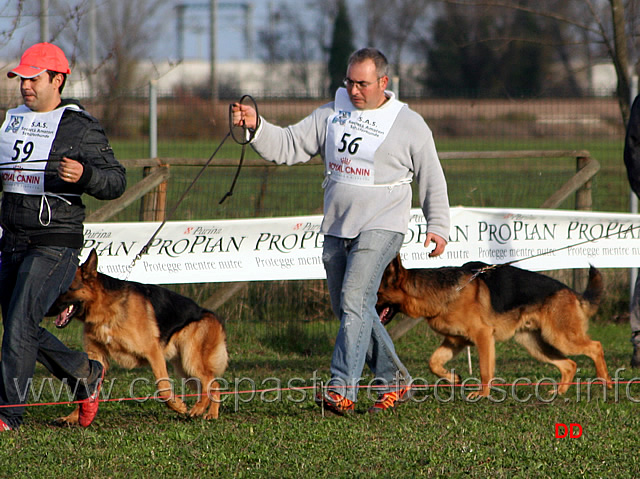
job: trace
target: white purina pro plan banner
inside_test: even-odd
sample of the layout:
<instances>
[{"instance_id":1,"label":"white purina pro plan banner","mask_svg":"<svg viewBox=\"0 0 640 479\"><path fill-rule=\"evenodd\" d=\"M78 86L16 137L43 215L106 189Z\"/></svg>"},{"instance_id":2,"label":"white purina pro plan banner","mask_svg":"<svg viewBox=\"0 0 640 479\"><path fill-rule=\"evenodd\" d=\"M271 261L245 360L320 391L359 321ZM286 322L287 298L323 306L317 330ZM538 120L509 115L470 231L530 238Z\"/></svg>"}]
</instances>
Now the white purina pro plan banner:
<instances>
[{"instance_id":1,"label":"white purina pro plan banner","mask_svg":"<svg viewBox=\"0 0 640 479\"><path fill-rule=\"evenodd\" d=\"M85 240L81 261L93 247L97 250L99 271L114 277L147 283L162 284L220 282L320 279L326 278L321 258L324 235L320 234L321 215L308 216L252 219L166 222L144 255L133 262L161 223L109 223L85 224ZM590 264L600 268L621 268L640 267L640 215L562 210L473 208L451 207L452 222L449 241L444 254L436 258L428 258L428 252L433 248L424 248L426 225L421 209L411 209L411 219L401 254L406 268L424 268L461 265L469 261L482 261L489 264L500 264L518 260L514 266L535 271L577 268L588 268Z\"/></svg>"}]
</instances>

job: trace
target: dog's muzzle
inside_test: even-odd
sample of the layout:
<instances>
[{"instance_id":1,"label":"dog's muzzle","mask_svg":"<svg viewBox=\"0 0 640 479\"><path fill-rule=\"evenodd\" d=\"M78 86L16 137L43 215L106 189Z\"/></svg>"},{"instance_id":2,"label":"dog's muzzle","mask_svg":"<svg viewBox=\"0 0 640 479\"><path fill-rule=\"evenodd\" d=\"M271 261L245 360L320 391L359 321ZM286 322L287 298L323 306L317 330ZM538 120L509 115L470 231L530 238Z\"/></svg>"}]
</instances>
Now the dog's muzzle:
<instances>
[{"instance_id":1,"label":"dog's muzzle","mask_svg":"<svg viewBox=\"0 0 640 479\"><path fill-rule=\"evenodd\" d=\"M57 315L55 321L55 326L60 329L66 327L71 320L76 314L79 308L77 304L70 304L64 308L64 310Z\"/></svg>"},{"instance_id":2,"label":"dog's muzzle","mask_svg":"<svg viewBox=\"0 0 640 479\"><path fill-rule=\"evenodd\" d=\"M384 325L388 324L394 317L396 315L397 311L395 307L391 305L387 305L377 308L377 309L381 323Z\"/></svg>"}]
</instances>

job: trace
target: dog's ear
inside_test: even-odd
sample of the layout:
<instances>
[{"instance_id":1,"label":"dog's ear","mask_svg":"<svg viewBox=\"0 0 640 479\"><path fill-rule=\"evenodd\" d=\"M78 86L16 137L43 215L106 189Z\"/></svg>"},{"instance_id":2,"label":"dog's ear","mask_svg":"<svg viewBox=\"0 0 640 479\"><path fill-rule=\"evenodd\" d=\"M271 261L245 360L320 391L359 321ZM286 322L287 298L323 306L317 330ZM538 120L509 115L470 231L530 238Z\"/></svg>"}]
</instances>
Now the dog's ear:
<instances>
[{"instance_id":1,"label":"dog's ear","mask_svg":"<svg viewBox=\"0 0 640 479\"><path fill-rule=\"evenodd\" d=\"M394 281L398 282L402 280L405 276L406 270L403 265L400 254L398 254L392 262L393 268L393 275Z\"/></svg>"},{"instance_id":2,"label":"dog's ear","mask_svg":"<svg viewBox=\"0 0 640 479\"><path fill-rule=\"evenodd\" d=\"M90 274L94 275L97 271L97 267L98 257L95 249L92 249L90 252L88 257L81 267L83 274Z\"/></svg>"},{"instance_id":3,"label":"dog's ear","mask_svg":"<svg viewBox=\"0 0 640 479\"><path fill-rule=\"evenodd\" d=\"M384 278L387 284L393 284L397 281L398 272L402 267L400 257L398 254L396 257L394 257L387 267L384 274Z\"/></svg>"},{"instance_id":4,"label":"dog's ear","mask_svg":"<svg viewBox=\"0 0 640 479\"><path fill-rule=\"evenodd\" d=\"M401 258L400 254L396 255L396 256L392 262L394 266L394 270L396 275L397 275L401 274L404 269Z\"/></svg>"}]
</instances>

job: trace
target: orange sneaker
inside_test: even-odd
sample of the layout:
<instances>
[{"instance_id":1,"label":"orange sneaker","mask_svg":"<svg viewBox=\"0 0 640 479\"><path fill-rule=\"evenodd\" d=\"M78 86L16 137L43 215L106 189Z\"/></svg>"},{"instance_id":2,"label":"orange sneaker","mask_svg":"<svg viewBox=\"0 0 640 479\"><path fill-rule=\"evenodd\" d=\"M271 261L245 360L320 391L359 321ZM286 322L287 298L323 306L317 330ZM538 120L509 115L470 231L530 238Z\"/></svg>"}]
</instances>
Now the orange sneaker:
<instances>
[{"instance_id":1,"label":"orange sneaker","mask_svg":"<svg viewBox=\"0 0 640 479\"><path fill-rule=\"evenodd\" d=\"M348 413L352 413L356 404L352 401L332 391L326 391L325 393L316 395L316 403L320 406L324 406L329 411L335 414L342 416Z\"/></svg>"},{"instance_id":2,"label":"orange sneaker","mask_svg":"<svg viewBox=\"0 0 640 479\"><path fill-rule=\"evenodd\" d=\"M8 431L13 429L1 419L0 420L0 431Z\"/></svg>"},{"instance_id":3,"label":"orange sneaker","mask_svg":"<svg viewBox=\"0 0 640 479\"><path fill-rule=\"evenodd\" d=\"M378 399L368 412L374 414L388 410L393 410L400 403L407 401L411 396L411 387L408 386L403 388L380 395Z\"/></svg>"},{"instance_id":4,"label":"orange sneaker","mask_svg":"<svg viewBox=\"0 0 640 479\"><path fill-rule=\"evenodd\" d=\"M83 427L88 427L94 420L97 414L99 406L99 395L104 378L105 370L103 367L100 379L99 379L95 390L91 396L79 404L79 411L78 422Z\"/></svg>"}]
</instances>

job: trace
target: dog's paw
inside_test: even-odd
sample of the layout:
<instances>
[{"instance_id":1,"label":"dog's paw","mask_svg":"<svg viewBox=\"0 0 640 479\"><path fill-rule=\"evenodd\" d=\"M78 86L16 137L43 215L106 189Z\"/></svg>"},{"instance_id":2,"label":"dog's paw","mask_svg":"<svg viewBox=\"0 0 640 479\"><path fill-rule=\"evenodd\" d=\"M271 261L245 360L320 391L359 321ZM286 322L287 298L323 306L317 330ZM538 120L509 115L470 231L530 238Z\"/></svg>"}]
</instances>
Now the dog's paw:
<instances>
[{"instance_id":1,"label":"dog's paw","mask_svg":"<svg viewBox=\"0 0 640 479\"><path fill-rule=\"evenodd\" d=\"M205 403L201 401L199 401L193 406L189 412L189 416L192 417L202 416L205 412L208 405L208 402Z\"/></svg>"},{"instance_id":2,"label":"dog's paw","mask_svg":"<svg viewBox=\"0 0 640 479\"><path fill-rule=\"evenodd\" d=\"M56 425L63 426L73 426L78 424L79 413L79 409L77 407L72 413L67 416L58 418L54 421Z\"/></svg>"},{"instance_id":3,"label":"dog's paw","mask_svg":"<svg viewBox=\"0 0 640 479\"><path fill-rule=\"evenodd\" d=\"M479 391L474 391L467 395L467 399L470 400L478 399L479 398L486 397L490 396L490 391L487 391L481 390Z\"/></svg>"},{"instance_id":4,"label":"dog's paw","mask_svg":"<svg viewBox=\"0 0 640 479\"><path fill-rule=\"evenodd\" d=\"M219 414L220 400L218 399L211 399L205 396L204 396L193 406L189 412L189 417L201 417L206 420L217 419Z\"/></svg>"},{"instance_id":5,"label":"dog's paw","mask_svg":"<svg viewBox=\"0 0 640 479\"><path fill-rule=\"evenodd\" d=\"M217 411L215 412L211 412L211 411L209 412L203 416L203 419L208 420L214 419L218 419L219 416Z\"/></svg>"},{"instance_id":6,"label":"dog's paw","mask_svg":"<svg viewBox=\"0 0 640 479\"><path fill-rule=\"evenodd\" d=\"M177 398L171 398L166 401L167 406L172 410L180 414L186 414L188 410L188 409L185 403L181 400Z\"/></svg>"},{"instance_id":7,"label":"dog's paw","mask_svg":"<svg viewBox=\"0 0 640 479\"><path fill-rule=\"evenodd\" d=\"M205 420L218 419L218 412L217 410L213 411L210 409L205 415L204 410L200 411L194 411L195 408L191 408L193 409L188 413L192 417L201 417Z\"/></svg>"}]
</instances>

